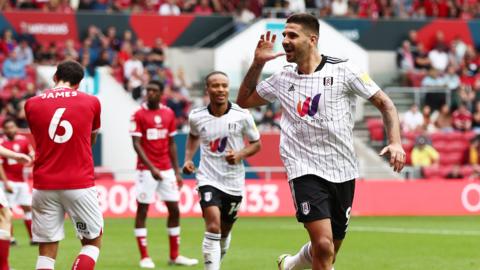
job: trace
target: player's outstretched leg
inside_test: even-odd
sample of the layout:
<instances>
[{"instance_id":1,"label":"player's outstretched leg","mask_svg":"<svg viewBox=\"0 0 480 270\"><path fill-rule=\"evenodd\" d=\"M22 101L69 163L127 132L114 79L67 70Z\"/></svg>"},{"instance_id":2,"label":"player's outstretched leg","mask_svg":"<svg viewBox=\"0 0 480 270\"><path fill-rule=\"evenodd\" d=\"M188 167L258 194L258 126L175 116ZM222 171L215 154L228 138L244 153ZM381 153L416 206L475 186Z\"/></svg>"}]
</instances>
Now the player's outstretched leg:
<instances>
[{"instance_id":1,"label":"player's outstretched leg","mask_svg":"<svg viewBox=\"0 0 480 270\"><path fill-rule=\"evenodd\" d=\"M178 205L178 201L166 201L165 203L167 207L169 214L167 221L167 228L169 240L170 253L169 264L172 265L177 265L192 266L198 264L198 260L190 258L184 256L179 254L180 234L180 213Z\"/></svg>"},{"instance_id":2,"label":"player's outstretched leg","mask_svg":"<svg viewBox=\"0 0 480 270\"><path fill-rule=\"evenodd\" d=\"M203 208L203 212L206 228L203 241L202 248L204 259L204 270L220 270L221 250L221 243L220 245L221 238L220 209L216 206L210 206Z\"/></svg>"},{"instance_id":3,"label":"player's outstretched leg","mask_svg":"<svg viewBox=\"0 0 480 270\"><path fill-rule=\"evenodd\" d=\"M156 267L152 260L149 256L148 252L147 237L146 219L148 211L149 204L138 203L135 221L135 227L134 231L137 243L141 258L139 263L141 268L145 268L152 269Z\"/></svg>"},{"instance_id":4,"label":"player's outstretched leg","mask_svg":"<svg viewBox=\"0 0 480 270\"><path fill-rule=\"evenodd\" d=\"M0 270L8 270L9 268L8 259L9 255L10 241L10 235L11 217L12 215L10 209L7 207L3 207L0 203Z\"/></svg>"}]
</instances>

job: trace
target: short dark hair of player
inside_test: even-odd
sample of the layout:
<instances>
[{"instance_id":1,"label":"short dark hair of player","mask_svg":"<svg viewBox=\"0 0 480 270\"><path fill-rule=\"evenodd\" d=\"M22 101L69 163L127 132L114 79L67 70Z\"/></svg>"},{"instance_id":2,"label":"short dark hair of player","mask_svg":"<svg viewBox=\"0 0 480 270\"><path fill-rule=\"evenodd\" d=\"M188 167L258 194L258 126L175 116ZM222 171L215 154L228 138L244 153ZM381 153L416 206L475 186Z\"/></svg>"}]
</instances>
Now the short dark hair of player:
<instances>
[{"instance_id":1,"label":"short dark hair of player","mask_svg":"<svg viewBox=\"0 0 480 270\"><path fill-rule=\"evenodd\" d=\"M288 17L286 23L292 23L302 25L303 29L309 32L318 36L319 34L319 28L320 28L318 20L316 17L310 14L304 13L297 13L299 14L294 14Z\"/></svg>"},{"instance_id":2,"label":"short dark hair of player","mask_svg":"<svg viewBox=\"0 0 480 270\"><path fill-rule=\"evenodd\" d=\"M157 89L161 92L163 92L164 88L164 84L160 81L156 80L152 80L148 82L148 83L145 87L145 89Z\"/></svg>"},{"instance_id":3,"label":"short dark hair of player","mask_svg":"<svg viewBox=\"0 0 480 270\"><path fill-rule=\"evenodd\" d=\"M84 70L83 66L78 63L78 62L70 60L68 60L61 63L57 66L57 70L55 74L56 79L59 81L68 82L72 85L78 85L84 77Z\"/></svg>"},{"instance_id":4,"label":"short dark hair of player","mask_svg":"<svg viewBox=\"0 0 480 270\"><path fill-rule=\"evenodd\" d=\"M16 126L16 122L15 119L8 117L7 118L3 120L2 125L3 129L8 123L13 122Z\"/></svg>"},{"instance_id":5,"label":"short dark hair of player","mask_svg":"<svg viewBox=\"0 0 480 270\"><path fill-rule=\"evenodd\" d=\"M205 81L205 85L208 86L208 81L210 77L215 75L220 74L228 78L228 75L225 73L221 71L213 71L206 75L204 81Z\"/></svg>"}]
</instances>

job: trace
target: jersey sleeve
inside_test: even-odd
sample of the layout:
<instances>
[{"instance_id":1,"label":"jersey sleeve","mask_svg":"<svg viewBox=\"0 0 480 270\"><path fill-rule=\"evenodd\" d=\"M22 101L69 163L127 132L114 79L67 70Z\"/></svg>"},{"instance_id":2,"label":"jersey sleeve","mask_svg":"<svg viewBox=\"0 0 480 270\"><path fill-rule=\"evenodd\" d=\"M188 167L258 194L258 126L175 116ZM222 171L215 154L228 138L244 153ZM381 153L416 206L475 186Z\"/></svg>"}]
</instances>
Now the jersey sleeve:
<instances>
[{"instance_id":1,"label":"jersey sleeve","mask_svg":"<svg viewBox=\"0 0 480 270\"><path fill-rule=\"evenodd\" d=\"M101 106L99 101L96 97L94 100L94 118L93 123L92 132L98 132L101 126Z\"/></svg>"},{"instance_id":2,"label":"jersey sleeve","mask_svg":"<svg viewBox=\"0 0 480 270\"><path fill-rule=\"evenodd\" d=\"M260 138L260 134L256 126L252 115L248 112L248 114L245 120L245 124L243 128L243 134L247 137L250 142L254 141L258 141Z\"/></svg>"},{"instance_id":3,"label":"jersey sleeve","mask_svg":"<svg viewBox=\"0 0 480 270\"><path fill-rule=\"evenodd\" d=\"M170 137L172 137L176 135L177 134L176 121L175 115L173 111L171 111L171 120L168 128L169 136Z\"/></svg>"},{"instance_id":4,"label":"jersey sleeve","mask_svg":"<svg viewBox=\"0 0 480 270\"><path fill-rule=\"evenodd\" d=\"M198 129L197 122L194 116L193 117L193 113L190 113L188 120L189 125L190 129L190 134L194 135L195 136L199 136L200 134Z\"/></svg>"},{"instance_id":5,"label":"jersey sleeve","mask_svg":"<svg viewBox=\"0 0 480 270\"><path fill-rule=\"evenodd\" d=\"M277 93L279 88L278 81L280 75L281 74L278 73L274 74L268 78L262 81L256 86L256 90L259 96L266 100L270 102L274 102L277 98Z\"/></svg>"},{"instance_id":6,"label":"jersey sleeve","mask_svg":"<svg viewBox=\"0 0 480 270\"><path fill-rule=\"evenodd\" d=\"M130 123L130 134L131 136L142 137L142 132L140 120L139 113L139 111L137 111L131 116Z\"/></svg>"},{"instance_id":7,"label":"jersey sleeve","mask_svg":"<svg viewBox=\"0 0 480 270\"><path fill-rule=\"evenodd\" d=\"M346 76L345 79L350 90L357 95L358 95L365 99L368 99L373 96L376 92L380 90L380 88L370 77L367 73L361 70L357 67L353 65L346 63L345 66L345 72Z\"/></svg>"}]
</instances>

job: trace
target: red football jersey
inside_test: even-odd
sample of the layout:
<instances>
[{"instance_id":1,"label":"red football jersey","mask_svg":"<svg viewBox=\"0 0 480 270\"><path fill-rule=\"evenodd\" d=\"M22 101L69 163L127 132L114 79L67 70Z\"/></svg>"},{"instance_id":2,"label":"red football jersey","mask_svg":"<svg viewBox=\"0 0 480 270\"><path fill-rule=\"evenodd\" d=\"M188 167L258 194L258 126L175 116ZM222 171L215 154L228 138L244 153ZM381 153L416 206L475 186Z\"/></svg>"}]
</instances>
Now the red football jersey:
<instances>
[{"instance_id":1,"label":"red football jersey","mask_svg":"<svg viewBox=\"0 0 480 270\"><path fill-rule=\"evenodd\" d=\"M160 170L167 170L173 167L172 166L169 151L169 141L176 133L175 113L171 109L161 104L158 110L149 110L146 104L142 104L142 107L133 114L131 121L131 136L136 136L141 137L141 145L147 157L154 166ZM137 169L142 170L148 169L138 157L137 162Z\"/></svg>"},{"instance_id":2,"label":"red football jersey","mask_svg":"<svg viewBox=\"0 0 480 270\"><path fill-rule=\"evenodd\" d=\"M17 134L12 141L7 136L3 136L0 140L0 144L4 147L17 153L30 154L30 143L27 137ZM13 159L9 159L2 156L2 164L8 180L15 182L24 182L23 172L24 164L22 164Z\"/></svg>"},{"instance_id":3,"label":"red football jersey","mask_svg":"<svg viewBox=\"0 0 480 270\"><path fill-rule=\"evenodd\" d=\"M71 89L58 87L44 92L40 95L32 98L26 102L25 109L27 120L36 143L36 158L34 164L33 174L34 188L46 190L71 189L87 188L94 185L94 170L91 143L91 134L100 128L100 117L101 107L99 101L96 97Z\"/></svg>"}]
</instances>

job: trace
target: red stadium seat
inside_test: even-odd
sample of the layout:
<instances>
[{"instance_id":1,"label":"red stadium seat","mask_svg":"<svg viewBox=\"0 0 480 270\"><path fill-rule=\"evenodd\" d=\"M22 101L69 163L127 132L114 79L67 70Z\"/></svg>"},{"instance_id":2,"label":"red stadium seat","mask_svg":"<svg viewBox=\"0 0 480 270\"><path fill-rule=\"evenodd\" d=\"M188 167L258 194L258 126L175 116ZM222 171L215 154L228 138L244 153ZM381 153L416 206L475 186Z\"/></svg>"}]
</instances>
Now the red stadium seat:
<instances>
[{"instance_id":1,"label":"red stadium seat","mask_svg":"<svg viewBox=\"0 0 480 270\"><path fill-rule=\"evenodd\" d=\"M423 176L428 179L435 178L440 178L441 176L441 172L439 168L439 166L429 166L427 167L423 167L422 170Z\"/></svg>"},{"instance_id":2,"label":"red stadium seat","mask_svg":"<svg viewBox=\"0 0 480 270\"><path fill-rule=\"evenodd\" d=\"M464 153L462 152L451 152L453 153L443 152L445 153L440 153L440 164L443 165L459 165L463 163L464 155Z\"/></svg>"}]
</instances>

